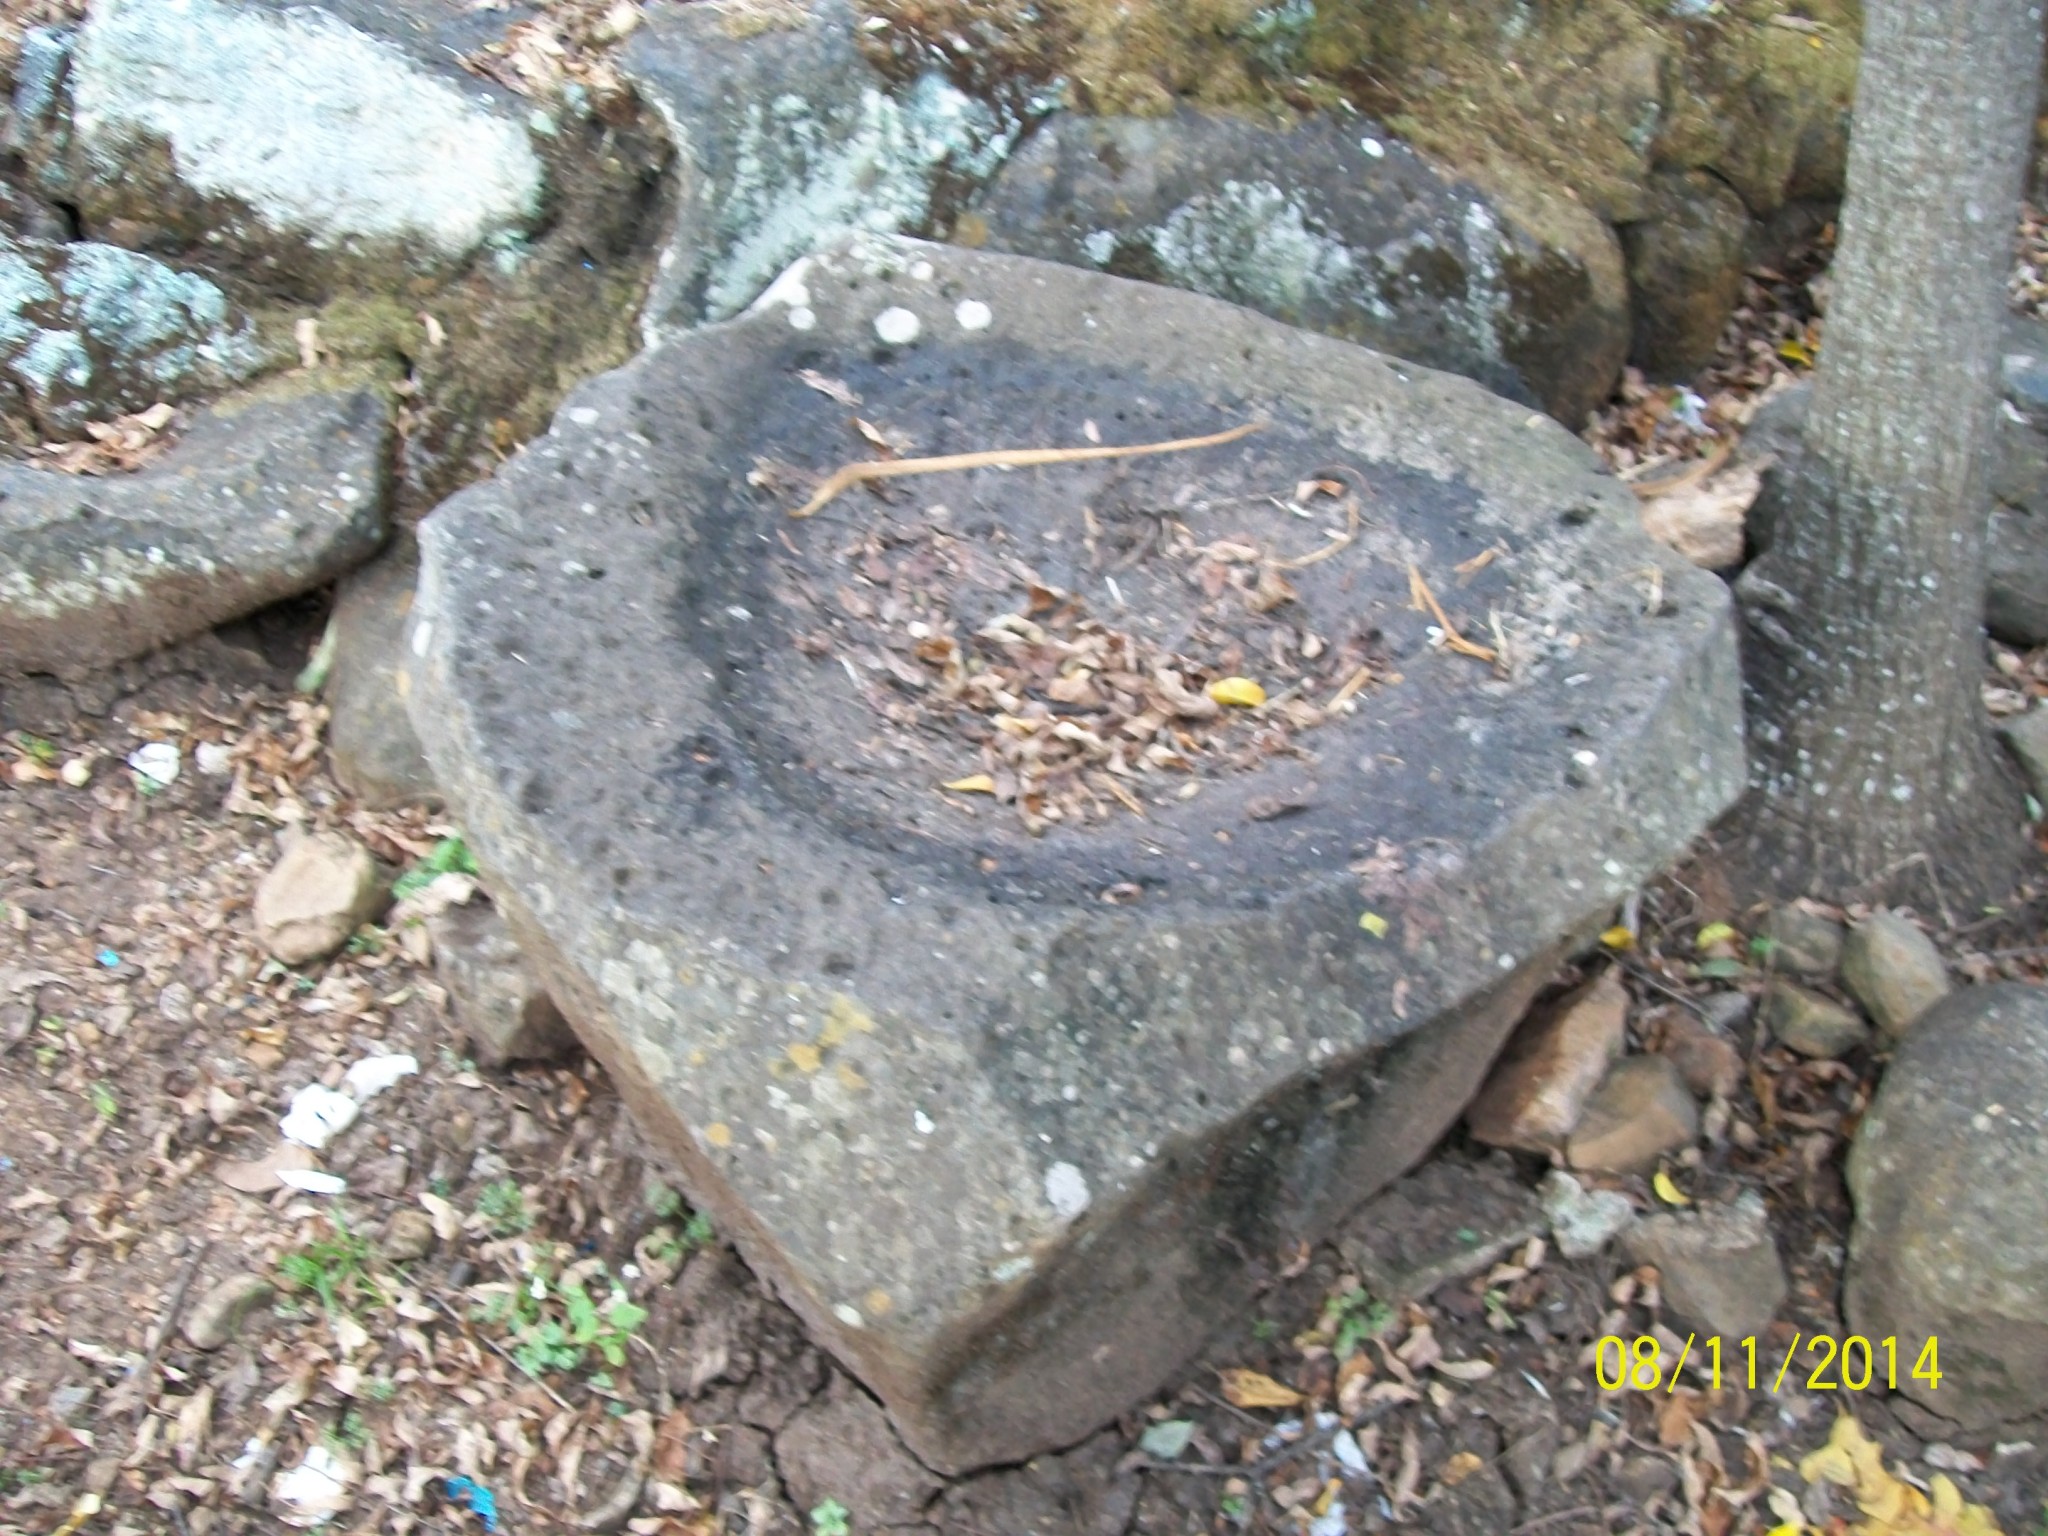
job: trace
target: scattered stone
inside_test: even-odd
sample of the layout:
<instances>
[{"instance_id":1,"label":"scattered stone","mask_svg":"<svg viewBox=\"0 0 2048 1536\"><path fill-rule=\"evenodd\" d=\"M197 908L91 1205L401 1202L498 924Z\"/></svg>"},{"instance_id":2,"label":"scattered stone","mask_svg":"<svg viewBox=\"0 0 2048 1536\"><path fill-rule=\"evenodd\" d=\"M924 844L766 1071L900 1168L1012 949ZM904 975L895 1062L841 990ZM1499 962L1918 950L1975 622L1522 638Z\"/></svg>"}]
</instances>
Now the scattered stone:
<instances>
[{"instance_id":1,"label":"scattered stone","mask_svg":"<svg viewBox=\"0 0 2048 1536\"><path fill-rule=\"evenodd\" d=\"M1621 1173L1649 1171L1661 1157L1694 1141L1700 1130L1698 1107L1676 1066L1663 1056L1632 1056L1617 1062L1594 1093L1566 1146L1567 1161L1577 1170Z\"/></svg>"},{"instance_id":2,"label":"scattered stone","mask_svg":"<svg viewBox=\"0 0 2048 1536\"><path fill-rule=\"evenodd\" d=\"M395 1264L414 1262L424 1258L433 1251L436 1235L432 1219L425 1211L408 1207L393 1212L384 1227L379 1244L380 1251L386 1260Z\"/></svg>"},{"instance_id":3,"label":"scattered stone","mask_svg":"<svg viewBox=\"0 0 2048 1536\"><path fill-rule=\"evenodd\" d=\"M1759 935L1773 944L1767 963L1774 969L1817 979L1832 979L1841 965L1845 928L1840 922L1797 901L1775 907L1766 918Z\"/></svg>"},{"instance_id":4,"label":"scattered stone","mask_svg":"<svg viewBox=\"0 0 2048 1536\"><path fill-rule=\"evenodd\" d=\"M1847 1319L1859 1334L1900 1339L1900 1389L1927 1407L1975 1429L2048 1408L2048 1143L2040 1134L2040 1106L2048 1101L2048 990L2002 983L1962 989L1934 1005L1903 1039L1850 1149L1846 1174L1855 1209L1845 1287ZM1928 1338L1939 1339L1940 1388L1908 1374Z\"/></svg>"},{"instance_id":5,"label":"scattered stone","mask_svg":"<svg viewBox=\"0 0 2048 1536\"><path fill-rule=\"evenodd\" d=\"M1840 1003L1790 981L1775 977L1766 987L1760 1010L1760 1020L1776 1041L1810 1058L1838 1058L1869 1042L1871 1033L1862 1018Z\"/></svg>"},{"instance_id":6,"label":"scattered stone","mask_svg":"<svg viewBox=\"0 0 2048 1536\"><path fill-rule=\"evenodd\" d=\"M247 318L231 311L225 294L210 281L140 253L97 242L51 243L0 236L0 409L46 438L76 434L85 424L246 381L268 361Z\"/></svg>"},{"instance_id":7,"label":"scattered stone","mask_svg":"<svg viewBox=\"0 0 2048 1536\"><path fill-rule=\"evenodd\" d=\"M258 885L252 909L259 942L276 959L289 966L304 965L333 955L374 912L386 892L374 858L361 844L339 832L323 831L301 836L292 843Z\"/></svg>"},{"instance_id":8,"label":"scattered stone","mask_svg":"<svg viewBox=\"0 0 2048 1536\"><path fill-rule=\"evenodd\" d=\"M579 1047L575 1033L548 993L535 980L501 914L486 902L474 900L461 906L451 906L427 919L437 971L448 988L452 1013L477 1061L493 1068L519 1061L558 1059Z\"/></svg>"},{"instance_id":9,"label":"scattered stone","mask_svg":"<svg viewBox=\"0 0 2048 1536\"><path fill-rule=\"evenodd\" d=\"M1651 1500L1670 1494L1678 1487L1680 1476L1678 1469L1669 1458L1646 1453L1640 1453L1624 1458L1613 1474L1613 1488L1640 1509Z\"/></svg>"},{"instance_id":10,"label":"scattered stone","mask_svg":"<svg viewBox=\"0 0 2048 1536\"><path fill-rule=\"evenodd\" d=\"M1701 1015L1705 1022L1718 1033L1732 1036L1748 1023L1754 1011L1756 1001L1748 994L1737 990L1710 994L1698 1000Z\"/></svg>"},{"instance_id":11,"label":"scattered stone","mask_svg":"<svg viewBox=\"0 0 2048 1536\"><path fill-rule=\"evenodd\" d=\"M1918 926L1895 912L1880 909L1852 927L1843 951L1842 972L1845 986L1861 1002L1875 1023L1881 1045L1893 1046L1929 1007L1953 990L1941 953Z\"/></svg>"},{"instance_id":12,"label":"scattered stone","mask_svg":"<svg viewBox=\"0 0 2048 1536\"><path fill-rule=\"evenodd\" d=\"M692 1178L691 1197L869 1388L926 1464L950 1472L1073 1444L1169 1378L1258 1282L1250 1257L1324 1235L1443 1136L1553 967L1742 789L1739 699L1726 588L1675 561L1663 567L1668 612L1594 597L1659 556L1637 528L1633 501L1560 426L1473 386L1178 290L942 246L867 237L810 257L732 324L678 335L570 393L550 432L422 523L411 711L430 760L527 959ZM1296 604L1372 613L1406 679L1318 728L1318 801L1293 817L1249 823L1242 804L1299 773L1284 761L1206 780L1194 800L1149 790L1143 821L1115 802L1033 837L1010 807L930 792L974 764L869 761L865 741L939 754L877 716L868 679L790 643L823 623L795 586L756 583L753 531L788 534L787 559L837 563L838 533L878 510L852 497L811 523L770 487L737 488L722 466L760 455L811 468L846 458L844 412L795 375L803 368L860 393L864 419L914 434L922 452L1071 438L1087 418L1123 442L1156 441L1270 412L1272 424L1240 445L1041 475L932 476L917 492L1012 528L1058 516L1084 537L1080 508L1117 473L1121 496L1285 491L1336 455L1372 478L1374 536L1426 539L1445 601L1555 659L1494 690L1477 662L1432 646L1401 567L1357 551L1295 571ZM1554 722L1582 719L1601 768L1571 786ZM1429 950L1425 1007L1393 1011L1412 936ZM878 352L871 322L891 306L920 314L917 344ZM1252 527L1312 543L1298 518L1256 496ZM1456 587L1449 568L1499 540L1520 551ZM704 644L749 668L745 690L707 684ZM1576 649L1544 635L1542 614L1585 602ZM1353 846L1388 845L1363 908ZM1161 562L1142 560L1117 580L1148 603ZM1199 870L1145 854L1163 838L1202 850ZM953 313L964 295L990 306L990 326L965 332ZM1224 1185L1184 1176L1190 1158L1232 1170ZM1455 859L1416 828L1461 828ZM685 583L673 550L706 539ZM1404 743L1398 762L1372 755L1391 731ZM605 750L563 755L564 736Z\"/></svg>"},{"instance_id":13,"label":"scattered stone","mask_svg":"<svg viewBox=\"0 0 2048 1536\"><path fill-rule=\"evenodd\" d=\"M1626 1195L1610 1189L1587 1189L1580 1181L1562 1170L1553 1170L1546 1178L1540 1190L1544 1214L1562 1256L1580 1260L1595 1256L1636 1217L1635 1206Z\"/></svg>"},{"instance_id":14,"label":"scattered stone","mask_svg":"<svg viewBox=\"0 0 2048 1536\"><path fill-rule=\"evenodd\" d=\"M1684 1008L1673 1008L1666 1014L1659 1052L1676 1064L1690 1091L1700 1098L1729 1098L1740 1081L1744 1067L1742 1055L1731 1041Z\"/></svg>"},{"instance_id":15,"label":"scattered stone","mask_svg":"<svg viewBox=\"0 0 2048 1536\"><path fill-rule=\"evenodd\" d=\"M439 795L404 703L411 684L404 644L414 593L418 552L407 537L367 565L344 578L337 590L332 620L334 657L323 695L331 713L327 737L335 777L360 801L374 809L436 801Z\"/></svg>"},{"instance_id":16,"label":"scattered stone","mask_svg":"<svg viewBox=\"0 0 2048 1536\"><path fill-rule=\"evenodd\" d=\"M1369 1201L1344 1224L1336 1238L1337 1247L1374 1296L1392 1303L1423 1297L1446 1283L1484 1270L1544 1228L1543 1214L1533 1194L1512 1172L1492 1158L1475 1162L1447 1156L1435 1158Z\"/></svg>"},{"instance_id":17,"label":"scattered stone","mask_svg":"<svg viewBox=\"0 0 2048 1536\"><path fill-rule=\"evenodd\" d=\"M1561 1146L1581 1117L1587 1100L1624 1047L1628 998L1617 969L1611 969L1521 1024L1466 1116L1473 1138L1490 1145L1542 1153Z\"/></svg>"},{"instance_id":18,"label":"scattered stone","mask_svg":"<svg viewBox=\"0 0 2048 1536\"><path fill-rule=\"evenodd\" d=\"M247 1316L255 1310L268 1304L275 1293L271 1282L262 1276L251 1273L241 1273L226 1278L214 1285L189 1308L182 1323L182 1333L192 1346L203 1351L217 1350L234 1338Z\"/></svg>"},{"instance_id":19,"label":"scattered stone","mask_svg":"<svg viewBox=\"0 0 2048 1536\"><path fill-rule=\"evenodd\" d=\"M808 1511L831 1497L847 1510L853 1529L867 1531L914 1525L943 1484L905 1450L880 1406L844 1375L835 1374L825 1393L796 1414L774 1439L775 1460L795 1507Z\"/></svg>"},{"instance_id":20,"label":"scattered stone","mask_svg":"<svg viewBox=\"0 0 2048 1536\"><path fill-rule=\"evenodd\" d=\"M366 389L311 390L291 380L224 402L201 412L171 449L136 474L93 478L0 464L0 488L9 570L0 581L0 669L73 673L140 654L328 582L369 555L385 531L383 485L388 426L382 403Z\"/></svg>"},{"instance_id":21,"label":"scattered stone","mask_svg":"<svg viewBox=\"0 0 2048 1536\"><path fill-rule=\"evenodd\" d=\"M1629 335L1626 281L1617 239L1601 221L1563 199L1533 199L1531 210L1481 192L1355 116L1312 116L1280 129L1242 116L1182 110L1165 117L1059 117L1044 125L1009 161L954 236L1003 250L1170 284L1245 305L1274 317L1470 377L1576 424L1605 397L1622 363Z\"/></svg>"},{"instance_id":22,"label":"scattered stone","mask_svg":"<svg viewBox=\"0 0 2048 1536\"><path fill-rule=\"evenodd\" d=\"M1746 518L1761 492L1762 473L1752 465L1737 462L1695 484L1678 487L1645 499L1640 516L1644 529L1652 537L1703 569L1725 572L1740 565L1744 557Z\"/></svg>"},{"instance_id":23,"label":"scattered stone","mask_svg":"<svg viewBox=\"0 0 2048 1536\"><path fill-rule=\"evenodd\" d=\"M1998 732L2020 767L2035 801L2048 808L2048 708L2037 707L1999 725Z\"/></svg>"},{"instance_id":24,"label":"scattered stone","mask_svg":"<svg viewBox=\"0 0 2048 1536\"><path fill-rule=\"evenodd\" d=\"M1747 1191L1731 1204L1650 1216L1633 1224L1624 1234L1621 1243L1631 1262L1657 1266L1664 1303L1685 1321L1730 1342L1762 1333L1787 1295L1787 1284L1762 1199Z\"/></svg>"},{"instance_id":25,"label":"scattered stone","mask_svg":"<svg viewBox=\"0 0 2048 1536\"><path fill-rule=\"evenodd\" d=\"M170 982L159 992L156 1012L168 1023L179 1026L190 1025L194 1020L195 997L191 988L183 982Z\"/></svg>"},{"instance_id":26,"label":"scattered stone","mask_svg":"<svg viewBox=\"0 0 2048 1536\"><path fill-rule=\"evenodd\" d=\"M77 41L71 70L72 152L57 174L91 226L136 224L233 258L250 278L270 273L300 288L340 265L398 289L410 273L447 271L485 247L513 251L543 211L544 175L524 125L498 93L454 70L428 71L397 47L312 6L277 12L199 0L106 0L91 7Z\"/></svg>"}]
</instances>

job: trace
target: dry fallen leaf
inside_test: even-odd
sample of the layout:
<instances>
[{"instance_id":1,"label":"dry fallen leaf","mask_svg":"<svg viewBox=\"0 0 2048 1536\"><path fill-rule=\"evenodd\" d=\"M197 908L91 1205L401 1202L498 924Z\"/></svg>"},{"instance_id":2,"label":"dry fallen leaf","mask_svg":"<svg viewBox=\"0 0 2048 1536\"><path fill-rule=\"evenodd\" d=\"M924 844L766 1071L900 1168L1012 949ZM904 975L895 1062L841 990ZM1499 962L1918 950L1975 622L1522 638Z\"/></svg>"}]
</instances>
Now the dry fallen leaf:
<instances>
[{"instance_id":1,"label":"dry fallen leaf","mask_svg":"<svg viewBox=\"0 0 2048 1536\"><path fill-rule=\"evenodd\" d=\"M1266 690L1256 681L1244 677L1232 676L1212 680L1205 688L1206 695L1218 704L1244 708L1257 707L1266 701Z\"/></svg>"},{"instance_id":2,"label":"dry fallen leaf","mask_svg":"<svg viewBox=\"0 0 2048 1536\"><path fill-rule=\"evenodd\" d=\"M1471 1451L1461 1451L1449 1458L1440 1471L1439 1480L1444 1487L1455 1487L1484 1466L1483 1458Z\"/></svg>"},{"instance_id":3,"label":"dry fallen leaf","mask_svg":"<svg viewBox=\"0 0 2048 1536\"><path fill-rule=\"evenodd\" d=\"M1223 1396L1234 1406L1242 1409L1265 1408L1284 1409L1299 1406L1304 1400L1301 1393L1280 1383L1261 1373L1242 1368L1231 1368L1220 1372Z\"/></svg>"},{"instance_id":4,"label":"dry fallen leaf","mask_svg":"<svg viewBox=\"0 0 2048 1536\"><path fill-rule=\"evenodd\" d=\"M1999 1528L1989 1508L1966 1504L1950 1478L1937 1472L1929 1481L1929 1493L1923 1493L1885 1469L1882 1449L1850 1414L1838 1418L1827 1444L1800 1461L1799 1472L1810 1483L1824 1481L1848 1488L1867 1520L1852 1528L1853 1536L1999 1536Z\"/></svg>"}]
</instances>

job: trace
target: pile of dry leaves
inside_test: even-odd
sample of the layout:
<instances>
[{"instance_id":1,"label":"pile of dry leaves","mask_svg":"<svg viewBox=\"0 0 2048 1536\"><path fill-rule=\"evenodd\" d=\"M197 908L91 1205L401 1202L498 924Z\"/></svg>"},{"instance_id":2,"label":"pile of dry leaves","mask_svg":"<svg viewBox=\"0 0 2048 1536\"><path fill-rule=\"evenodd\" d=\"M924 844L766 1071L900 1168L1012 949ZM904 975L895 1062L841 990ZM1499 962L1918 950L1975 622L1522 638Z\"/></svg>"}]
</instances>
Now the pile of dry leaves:
<instances>
[{"instance_id":1,"label":"pile of dry leaves","mask_svg":"<svg viewBox=\"0 0 2048 1536\"><path fill-rule=\"evenodd\" d=\"M1294 738L1344 709L1385 666L1375 656L1376 633L1355 631L1336 641L1278 617L1300 597L1289 575L1340 553L1360 529L1357 496L1338 480L1313 479L1292 488L1298 503L1333 503L1345 519L1344 529L1308 555L1284 556L1241 534L1203 542L1183 521L1163 516L1120 556L1093 510L1081 510L1079 539L1089 570L1104 572L1108 592L1122 594L1116 578L1143 564L1182 600L1175 644L1152 637L1136 623L1097 615L1079 594L1054 585L1021 558L1001 529L973 533L952 529L950 515L911 525L883 522L836 552L849 574L835 592L838 634L814 629L796 641L813 658L839 656L856 688L895 726L919 734L966 770L942 786L955 794L985 794L1015 808L1029 829L1108 820L1119 808L1143 816L1145 800L1194 796L1200 775L1248 769L1296 750ZM995 615L976 625L962 610L1000 593ZM894 692L872 690L863 675L886 677Z\"/></svg>"}]
</instances>

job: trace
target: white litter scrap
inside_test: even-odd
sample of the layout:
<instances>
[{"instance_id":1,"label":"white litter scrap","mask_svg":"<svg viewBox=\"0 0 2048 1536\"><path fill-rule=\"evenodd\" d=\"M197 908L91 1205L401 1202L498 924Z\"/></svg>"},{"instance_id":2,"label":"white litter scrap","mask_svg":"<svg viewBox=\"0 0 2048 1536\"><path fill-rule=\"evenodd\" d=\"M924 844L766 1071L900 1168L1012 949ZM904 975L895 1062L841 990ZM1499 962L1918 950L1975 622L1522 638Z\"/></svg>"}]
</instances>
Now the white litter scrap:
<instances>
[{"instance_id":1,"label":"white litter scrap","mask_svg":"<svg viewBox=\"0 0 2048 1536\"><path fill-rule=\"evenodd\" d=\"M276 1170L276 1179L281 1184L308 1193L332 1196L337 1196L346 1192L347 1182L345 1178L322 1170L286 1168Z\"/></svg>"},{"instance_id":2,"label":"white litter scrap","mask_svg":"<svg viewBox=\"0 0 2048 1536\"><path fill-rule=\"evenodd\" d=\"M286 1524L301 1528L323 1525L348 1509L353 1501L353 1486L360 1476L360 1470L351 1462L335 1454L324 1443L312 1446L298 1465L281 1473L272 1484L272 1496L284 1507L280 1516Z\"/></svg>"},{"instance_id":3,"label":"white litter scrap","mask_svg":"<svg viewBox=\"0 0 2048 1536\"><path fill-rule=\"evenodd\" d=\"M338 1091L316 1083L298 1089L278 1125L288 1140L321 1152L359 1117L362 1105L420 1069L416 1058L408 1053L364 1057L349 1068Z\"/></svg>"},{"instance_id":4,"label":"white litter scrap","mask_svg":"<svg viewBox=\"0 0 2048 1536\"><path fill-rule=\"evenodd\" d=\"M279 1128L287 1139L316 1151L324 1150L334 1138L354 1123L360 1112L358 1101L352 1096L315 1083L306 1085L294 1094L285 1114L279 1119Z\"/></svg>"},{"instance_id":5,"label":"white litter scrap","mask_svg":"<svg viewBox=\"0 0 2048 1536\"><path fill-rule=\"evenodd\" d=\"M137 748L127 758L128 765L145 778L161 786L168 786L178 779L181 767L181 754L176 744L165 742L151 742Z\"/></svg>"}]
</instances>

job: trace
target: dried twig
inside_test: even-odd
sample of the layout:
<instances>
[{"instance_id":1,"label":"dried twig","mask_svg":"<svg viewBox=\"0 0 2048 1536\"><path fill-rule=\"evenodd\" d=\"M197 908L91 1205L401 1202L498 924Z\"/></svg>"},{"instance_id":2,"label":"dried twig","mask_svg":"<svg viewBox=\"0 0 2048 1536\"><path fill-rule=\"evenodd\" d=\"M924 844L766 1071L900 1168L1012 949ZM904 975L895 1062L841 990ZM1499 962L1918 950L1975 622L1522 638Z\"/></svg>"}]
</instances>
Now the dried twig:
<instances>
[{"instance_id":1,"label":"dried twig","mask_svg":"<svg viewBox=\"0 0 2048 1536\"><path fill-rule=\"evenodd\" d=\"M881 479L980 468L1019 467L1110 459L1186 451L1233 442L1262 428L1264 422L1252 421L1223 432L1200 437L1137 445L1058 449L1001 449L934 457L883 461L861 461L845 465L826 478L808 502L791 512L791 517L808 518L855 484Z\"/></svg>"},{"instance_id":2,"label":"dried twig","mask_svg":"<svg viewBox=\"0 0 2048 1536\"><path fill-rule=\"evenodd\" d=\"M188 1295L211 1246L211 1241L202 1241L185 1263L171 1289L148 1351L130 1378L135 1397L133 1407L138 1419L147 1413L151 1380L167 1345L176 1329Z\"/></svg>"},{"instance_id":3,"label":"dried twig","mask_svg":"<svg viewBox=\"0 0 2048 1536\"><path fill-rule=\"evenodd\" d=\"M1436 619L1444 634L1444 641L1447 647L1461 654L1490 663L1497 662L1497 653L1491 648L1479 645L1466 639L1448 617L1423 578L1416 564L1411 561L1408 566L1412 594L1418 607L1425 607Z\"/></svg>"},{"instance_id":4,"label":"dried twig","mask_svg":"<svg viewBox=\"0 0 2048 1536\"><path fill-rule=\"evenodd\" d=\"M1669 494L1694 486L1712 475L1728 461L1734 450L1733 442L1723 442L1720 446L1679 473L1661 479L1629 482L1639 498L1649 499Z\"/></svg>"}]
</instances>

